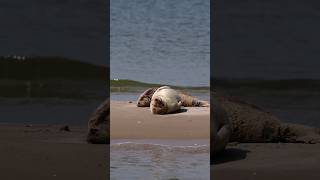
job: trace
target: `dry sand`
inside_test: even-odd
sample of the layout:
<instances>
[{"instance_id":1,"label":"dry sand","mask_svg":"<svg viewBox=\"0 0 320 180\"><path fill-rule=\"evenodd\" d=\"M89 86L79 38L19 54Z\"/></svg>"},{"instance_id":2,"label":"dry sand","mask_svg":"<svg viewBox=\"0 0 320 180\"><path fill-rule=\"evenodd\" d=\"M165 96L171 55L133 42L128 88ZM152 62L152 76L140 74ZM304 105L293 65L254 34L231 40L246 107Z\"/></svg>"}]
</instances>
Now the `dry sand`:
<instances>
[{"instance_id":1,"label":"dry sand","mask_svg":"<svg viewBox=\"0 0 320 180\"><path fill-rule=\"evenodd\" d=\"M211 165L211 179L220 180L272 180L284 180L288 179L293 180L316 180L320 179L320 144L300 144L266 143L253 143L249 144L240 144L233 146L228 146L226 152L220 155L215 157L214 165Z\"/></svg>"},{"instance_id":2,"label":"dry sand","mask_svg":"<svg viewBox=\"0 0 320 180\"><path fill-rule=\"evenodd\" d=\"M185 108L181 112L173 114L159 115L155 115L151 113L149 107L137 107L134 102L132 103L120 101L111 101L111 139L210 139L210 108L206 107L191 107Z\"/></svg>"},{"instance_id":3,"label":"dry sand","mask_svg":"<svg viewBox=\"0 0 320 180\"><path fill-rule=\"evenodd\" d=\"M73 179L77 180L100 179L108 179L109 175L109 147L106 145L97 145L87 144L85 141L86 131L86 127L76 127L70 126L71 132L61 131L59 130L61 126L37 125L30 127L23 125L12 125L0 124L0 179L7 180L30 179L35 180L39 179L44 180L56 179L63 180L69 180Z\"/></svg>"}]
</instances>

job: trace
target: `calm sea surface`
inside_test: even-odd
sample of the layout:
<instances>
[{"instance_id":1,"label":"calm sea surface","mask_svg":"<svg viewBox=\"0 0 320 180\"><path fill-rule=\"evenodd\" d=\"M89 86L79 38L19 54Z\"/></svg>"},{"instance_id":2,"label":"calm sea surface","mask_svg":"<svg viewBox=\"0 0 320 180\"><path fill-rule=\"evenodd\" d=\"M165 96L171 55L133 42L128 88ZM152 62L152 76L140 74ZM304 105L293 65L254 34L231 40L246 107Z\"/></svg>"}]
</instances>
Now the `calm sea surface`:
<instances>
[{"instance_id":1,"label":"calm sea surface","mask_svg":"<svg viewBox=\"0 0 320 180\"><path fill-rule=\"evenodd\" d=\"M74 100L50 98L31 98L33 99L25 98L0 98L0 123L7 123L30 124L65 124L72 125L87 126L88 120L94 111L104 100Z\"/></svg>"},{"instance_id":2,"label":"calm sea surface","mask_svg":"<svg viewBox=\"0 0 320 180\"><path fill-rule=\"evenodd\" d=\"M144 0L111 0L111 37L110 41L111 55L111 78L138 80L151 83L159 83L179 85L205 86L209 86L210 66L210 5L210 0Z\"/></svg>"}]
</instances>

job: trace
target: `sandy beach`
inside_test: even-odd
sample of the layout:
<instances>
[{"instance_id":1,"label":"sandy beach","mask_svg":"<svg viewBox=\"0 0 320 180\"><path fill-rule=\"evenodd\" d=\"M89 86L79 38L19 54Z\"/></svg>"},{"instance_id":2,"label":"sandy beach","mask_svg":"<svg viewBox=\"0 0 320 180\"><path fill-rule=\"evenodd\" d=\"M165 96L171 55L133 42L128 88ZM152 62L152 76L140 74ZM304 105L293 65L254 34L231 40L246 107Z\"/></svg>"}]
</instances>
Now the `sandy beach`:
<instances>
[{"instance_id":1,"label":"sandy beach","mask_svg":"<svg viewBox=\"0 0 320 180\"><path fill-rule=\"evenodd\" d=\"M151 113L149 107L137 107L135 102L130 103L126 101L111 101L111 139L210 139L210 108L206 107L191 107L183 108L180 113L161 115L155 115Z\"/></svg>"},{"instance_id":2,"label":"sandy beach","mask_svg":"<svg viewBox=\"0 0 320 180\"><path fill-rule=\"evenodd\" d=\"M70 126L70 132L59 130L63 126L55 125L41 125L7 124L0 124L0 157L1 161L0 166L0 179L12 180L19 179L61 179L59 180L68 179L86 180L91 179L108 179L109 175L109 147L106 145L99 145L87 144L85 141L86 131L86 127L78 127Z\"/></svg>"},{"instance_id":3,"label":"sandy beach","mask_svg":"<svg viewBox=\"0 0 320 180\"><path fill-rule=\"evenodd\" d=\"M211 179L219 180L220 179L226 180L230 179L245 180L255 180L253 179L261 180L280 179L303 180L303 179L314 180L320 179L319 170L320 172L320 144L294 144L272 143L252 143L250 144L241 144L230 146L227 149L224 153L216 157L215 156L214 165L211 165Z\"/></svg>"}]
</instances>

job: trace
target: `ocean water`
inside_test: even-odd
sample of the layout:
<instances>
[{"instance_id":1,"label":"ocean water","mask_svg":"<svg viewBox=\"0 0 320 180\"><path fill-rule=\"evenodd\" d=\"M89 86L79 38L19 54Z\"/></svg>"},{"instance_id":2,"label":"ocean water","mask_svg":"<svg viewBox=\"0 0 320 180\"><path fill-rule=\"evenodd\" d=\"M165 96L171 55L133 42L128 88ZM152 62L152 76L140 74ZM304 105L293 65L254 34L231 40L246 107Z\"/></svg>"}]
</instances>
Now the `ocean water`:
<instances>
[{"instance_id":1,"label":"ocean water","mask_svg":"<svg viewBox=\"0 0 320 180\"><path fill-rule=\"evenodd\" d=\"M119 93L111 93L110 96L111 100L126 101L131 101L136 102L136 101L141 93L135 93L125 92L121 92ZM210 94L208 93L191 93L189 94L201 100L210 101Z\"/></svg>"},{"instance_id":2,"label":"ocean water","mask_svg":"<svg viewBox=\"0 0 320 180\"><path fill-rule=\"evenodd\" d=\"M62 124L82 126L87 126L88 121L91 115L95 110L104 100L74 100L70 99L48 98L0 98L0 115L1 113L0 123L37 124Z\"/></svg>"},{"instance_id":3,"label":"ocean water","mask_svg":"<svg viewBox=\"0 0 320 180\"><path fill-rule=\"evenodd\" d=\"M189 140L185 141L181 140L141 140L137 141L123 140L119 140L115 141L111 141L110 155L111 159L110 164L110 173L111 180L187 180L206 180L210 179L210 148L208 140Z\"/></svg>"},{"instance_id":4,"label":"ocean water","mask_svg":"<svg viewBox=\"0 0 320 180\"><path fill-rule=\"evenodd\" d=\"M111 78L137 80L150 83L156 83L191 86L209 86L210 70L210 2L209 0L141 0L111 0L110 7L111 11L110 38L111 59L110 63L111 67Z\"/></svg>"}]
</instances>

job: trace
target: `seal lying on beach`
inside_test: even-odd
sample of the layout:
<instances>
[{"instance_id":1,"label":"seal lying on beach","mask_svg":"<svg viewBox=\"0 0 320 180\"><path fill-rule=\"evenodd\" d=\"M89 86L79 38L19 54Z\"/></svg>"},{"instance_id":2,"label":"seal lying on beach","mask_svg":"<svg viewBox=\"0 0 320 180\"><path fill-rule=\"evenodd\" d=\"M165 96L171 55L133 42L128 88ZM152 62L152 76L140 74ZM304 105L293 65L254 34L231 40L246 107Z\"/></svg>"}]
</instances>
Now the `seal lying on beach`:
<instances>
[{"instance_id":1,"label":"seal lying on beach","mask_svg":"<svg viewBox=\"0 0 320 180\"><path fill-rule=\"evenodd\" d=\"M138 107L149 107L150 105L152 96L158 88L149 88L146 90L138 97L137 104Z\"/></svg>"},{"instance_id":2,"label":"seal lying on beach","mask_svg":"<svg viewBox=\"0 0 320 180\"><path fill-rule=\"evenodd\" d=\"M177 91L181 99L182 106L187 107L208 107L209 105L209 103L208 102L199 100L196 98L181 92ZM151 102L151 98L158 88L157 88L153 87L155 88L150 88L143 92L139 97L137 101L137 106L140 107L149 107Z\"/></svg>"},{"instance_id":3,"label":"seal lying on beach","mask_svg":"<svg viewBox=\"0 0 320 180\"><path fill-rule=\"evenodd\" d=\"M230 142L257 143L272 142L295 143L320 143L320 134L318 129L307 126L289 123L285 123L281 122L278 118L258 107L254 105L232 98L228 98L217 94L211 91L211 97L215 100L224 108L227 113L229 118L232 123L232 133L230 138Z\"/></svg>"},{"instance_id":4,"label":"seal lying on beach","mask_svg":"<svg viewBox=\"0 0 320 180\"><path fill-rule=\"evenodd\" d=\"M162 86L156 90L151 99L150 108L151 112L154 114L166 114L175 112L181 108L181 99L177 91L167 86Z\"/></svg>"},{"instance_id":5,"label":"seal lying on beach","mask_svg":"<svg viewBox=\"0 0 320 180\"><path fill-rule=\"evenodd\" d=\"M110 103L109 99L107 99L100 105L92 115L88 123L88 127L87 142L97 144L109 144L110 140L109 141L110 114Z\"/></svg>"},{"instance_id":6,"label":"seal lying on beach","mask_svg":"<svg viewBox=\"0 0 320 180\"><path fill-rule=\"evenodd\" d=\"M223 151L227 145L231 136L232 130L232 124L228 117L228 116L225 110L220 106L216 103L213 103L213 105L210 110L211 118L210 128L211 130L210 135L211 133L210 142L211 146L210 151L211 149L211 154L215 154Z\"/></svg>"}]
</instances>

